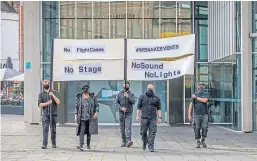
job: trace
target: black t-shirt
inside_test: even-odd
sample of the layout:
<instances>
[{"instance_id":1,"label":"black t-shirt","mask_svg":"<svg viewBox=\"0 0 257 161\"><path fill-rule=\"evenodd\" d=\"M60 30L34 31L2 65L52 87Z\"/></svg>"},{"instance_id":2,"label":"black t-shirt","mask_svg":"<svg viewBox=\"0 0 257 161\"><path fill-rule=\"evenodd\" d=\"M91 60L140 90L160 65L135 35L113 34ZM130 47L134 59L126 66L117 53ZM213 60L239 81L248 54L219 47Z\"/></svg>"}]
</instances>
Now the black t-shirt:
<instances>
[{"instance_id":1,"label":"black t-shirt","mask_svg":"<svg viewBox=\"0 0 257 161\"><path fill-rule=\"evenodd\" d=\"M205 103L201 102L196 99L191 99L191 102L193 102L194 114L195 115L201 115L208 114L208 112L207 103ZM200 98L207 98L208 100L209 96L207 92L196 92L195 95Z\"/></svg>"}]
</instances>

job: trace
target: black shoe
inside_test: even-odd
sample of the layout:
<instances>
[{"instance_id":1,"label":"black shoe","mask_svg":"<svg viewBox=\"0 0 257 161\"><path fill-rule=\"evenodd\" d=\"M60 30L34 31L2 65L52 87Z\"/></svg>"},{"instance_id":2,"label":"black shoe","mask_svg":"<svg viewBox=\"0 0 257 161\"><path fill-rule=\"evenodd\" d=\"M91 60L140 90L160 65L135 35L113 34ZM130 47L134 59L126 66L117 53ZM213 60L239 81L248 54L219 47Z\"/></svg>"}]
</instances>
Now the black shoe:
<instances>
[{"instance_id":1,"label":"black shoe","mask_svg":"<svg viewBox=\"0 0 257 161\"><path fill-rule=\"evenodd\" d=\"M47 146L46 145L42 145L41 148L42 149L47 149Z\"/></svg>"},{"instance_id":2,"label":"black shoe","mask_svg":"<svg viewBox=\"0 0 257 161\"><path fill-rule=\"evenodd\" d=\"M146 145L147 144L143 143L142 148L144 150L146 150Z\"/></svg>"},{"instance_id":3,"label":"black shoe","mask_svg":"<svg viewBox=\"0 0 257 161\"><path fill-rule=\"evenodd\" d=\"M91 135L87 135L87 149L91 149L90 144L91 139Z\"/></svg>"},{"instance_id":4,"label":"black shoe","mask_svg":"<svg viewBox=\"0 0 257 161\"><path fill-rule=\"evenodd\" d=\"M207 146L204 139L203 141L202 139L201 143L205 149L206 147L207 149Z\"/></svg>"},{"instance_id":5,"label":"black shoe","mask_svg":"<svg viewBox=\"0 0 257 161\"><path fill-rule=\"evenodd\" d=\"M57 147L56 144L52 144L52 148L56 148Z\"/></svg>"},{"instance_id":6,"label":"black shoe","mask_svg":"<svg viewBox=\"0 0 257 161\"><path fill-rule=\"evenodd\" d=\"M153 149L149 149L150 152L154 152L154 149L152 148Z\"/></svg>"},{"instance_id":7,"label":"black shoe","mask_svg":"<svg viewBox=\"0 0 257 161\"><path fill-rule=\"evenodd\" d=\"M197 146L195 147L200 148L201 143L198 139L197 144Z\"/></svg>"},{"instance_id":8,"label":"black shoe","mask_svg":"<svg viewBox=\"0 0 257 161\"><path fill-rule=\"evenodd\" d=\"M133 144L132 140L131 142L130 140L127 145L127 147L131 147Z\"/></svg>"},{"instance_id":9,"label":"black shoe","mask_svg":"<svg viewBox=\"0 0 257 161\"><path fill-rule=\"evenodd\" d=\"M126 143L124 142L123 141L120 147L126 147Z\"/></svg>"},{"instance_id":10,"label":"black shoe","mask_svg":"<svg viewBox=\"0 0 257 161\"><path fill-rule=\"evenodd\" d=\"M77 146L77 149L81 151L83 151L83 149L84 151L83 146Z\"/></svg>"}]
</instances>

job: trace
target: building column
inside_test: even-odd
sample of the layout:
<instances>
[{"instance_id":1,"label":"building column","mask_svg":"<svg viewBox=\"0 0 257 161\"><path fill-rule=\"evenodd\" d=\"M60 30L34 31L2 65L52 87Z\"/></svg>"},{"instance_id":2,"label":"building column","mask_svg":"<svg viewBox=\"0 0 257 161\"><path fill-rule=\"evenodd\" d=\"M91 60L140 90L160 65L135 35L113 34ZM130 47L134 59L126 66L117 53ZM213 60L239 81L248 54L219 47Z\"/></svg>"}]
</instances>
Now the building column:
<instances>
[{"instance_id":1,"label":"building column","mask_svg":"<svg viewBox=\"0 0 257 161\"><path fill-rule=\"evenodd\" d=\"M37 102L38 100L38 95L40 91L41 70L40 69L40 1L23 1L24 13L24 61L25 63L24 72L24 120L25 122L35 124L40 123L41 118L40 115L40 109Z\"/></svg>"},{"instance_id":2,"label":"building column","mask_svg":"<svg viewBox=\"0 0 257 161\"><path fill-rule=\"evenodd\" d=\"M250 1L241 1L241 98L242 118L242 131L245 132L252 132L252 123L253 125L252 116L252 42L250 38L249 37L249 33L253 32L252 31L252 2Z\"/></svg>"}]
</instances>

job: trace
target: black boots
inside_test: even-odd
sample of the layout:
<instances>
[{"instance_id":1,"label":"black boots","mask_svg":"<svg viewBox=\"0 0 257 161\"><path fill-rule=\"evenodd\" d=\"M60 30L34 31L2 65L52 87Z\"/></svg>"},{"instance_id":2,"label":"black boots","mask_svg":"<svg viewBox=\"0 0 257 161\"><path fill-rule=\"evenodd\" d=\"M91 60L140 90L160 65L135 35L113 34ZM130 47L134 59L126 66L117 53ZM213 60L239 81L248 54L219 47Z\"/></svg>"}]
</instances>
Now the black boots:
<instances>
[{"instance_id":1,"label":"black boots","mask_svg":"<svg viewBox=\"0 0 257 161\"><path fill-rule=\"evenodd\" d=\"M78 146L77 145L77 149L80 149L78 150L83 151L84 150L82 145Z\"/></svg>"},{"instance_id":2,"label":"black boots","mask_svg":"<svg viewBox=\"0 0 257 161\"><path fill-rule=\"evenodd\" d=\"M120 148L121 147L126 147L126 141L122 141Z\"/></svg>"},{"instance_id":3,"label":"black boots","mask_svg":"<svg viewBox=\"0 0 257 161\"><path fill-rule=\"evenodd\" d=\"M87 136L87 149L91 149L90 144L91 139L91 135L89 133Z\"/></svg>"},{"instance_id":4,"label":"black boots","mask_svg":"<svg viewBox=\"0 0 257 161\"><path fill-rule=\"evenodd\" d=\"M41 147L42 149L46 149L48 147L46 145L42 145Z\"/></svg>"},{"instance_id":5,"label":"black boots","mask_svg":"<svg viewBox=\"0 0 257 161\"><path fill-rule=\"evenodd\" d=\"M145 143L143 143L142 148L142 150L146 150L146 148L147 144Z\"/></svg>"},{"instance_id":6,"label":"black boots","mask_svg":"<svg viewBox=\"0 0 257 161\"><path fill-rule=\"evenodd\" d=\"M201 143L200 140L197 140L197 146L195 147L200 148Z\"/></svg>"},{"instance_id":7,"label":"black boots","mask_svg":"<svg viewBox=\"0 0 257 161\"><path fill-rule=\"evenodd\" d=\"M201 143L204 148L207 148L207 146L205 142L205 139L203 137L200 142L200 140L197 140L197 146L195 147L200 148L201 145Z\"/></svg>"},{"instance_id":8,"label":"black boots","mask_svg":"<svg viewBox=\"0 0 257 161\"><path fill-rule=\"evenodd\" d=\"M206 139L202 138L201 143L205 149L206 147L207 149L207 146L205 142L205 140Z\"/></svg>"}]
</instances>

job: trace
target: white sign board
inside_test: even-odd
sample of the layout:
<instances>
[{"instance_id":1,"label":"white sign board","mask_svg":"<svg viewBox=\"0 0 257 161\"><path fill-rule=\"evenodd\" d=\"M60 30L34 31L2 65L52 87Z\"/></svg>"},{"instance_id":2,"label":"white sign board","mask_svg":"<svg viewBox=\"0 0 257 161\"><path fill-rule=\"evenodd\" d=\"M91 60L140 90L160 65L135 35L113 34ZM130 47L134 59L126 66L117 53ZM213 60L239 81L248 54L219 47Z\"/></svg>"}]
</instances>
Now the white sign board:
<instances>
[{"instance_id":1,"label":"white sign board","mask_svg":"<svg viewBox=\"0 0 257 161\"><path fill-rule=\"evenodd\" d=\"M190 74L188 75L193 75L194 73L194 55L192 55L178 60L172 61L162 61L142 60L128 60L127 67L128 72L127 73L127 79L130 80L165 80L177 78L183 75Z\"/></svg>"},{"instance_id":2,"label":"white sign board","mask_svg":"<svg viewBox=\"0 0 257 161\"><path fill-rule=\"evenodd\" d=\"M83 59L83 60L87 59L97 60L95 59L102 60L106 59L109 60L124 59L124 39L91 39L83 40L63 39L55 39L54 45L55 47L55 53L62 53L63 55L63 60L79 60Z\"/></svg>"},{"instance_id":3,"label":"white sign board","mask_svg":"<svg viewBox=\"0 0 257 161\"><path fill-rule=\"evenodd\" d=\"M128 60L133 60L138 59L142 60L147 59L166 58L175 57L179 57L184 55L193 54L195 53L195 36L196 35L192 34L191 35L181 36L169 38L159 39L128 39L127 42L128 55L127 56Z\"/></svg>"},{"instance_id":4,"label":"white sign board","mask_svg":"<svg viewBox=\"0 0 257 161\"><path fill-rule=\"evenodd\" d=\"M124 39L108 40L101 39L97 40L76 40L58 39L54 39L54 47L53 70L53 81L65 81L88 80L124 80Z\"/></svg>"},{"instance_id":5,"label":"white sign board","mask_svg":"<svg viewBox=\"0 0 257 161\"><path fill-rule=\"evenodd\" d=\"M60 65L54 65L53 72L54 70L53 79L55 81L66 81L87 80L123 80L124 78L124 61L122 60L79 60L75 61L65 61L62 63L57 63Z\"/></svg>"}]
</instances>

